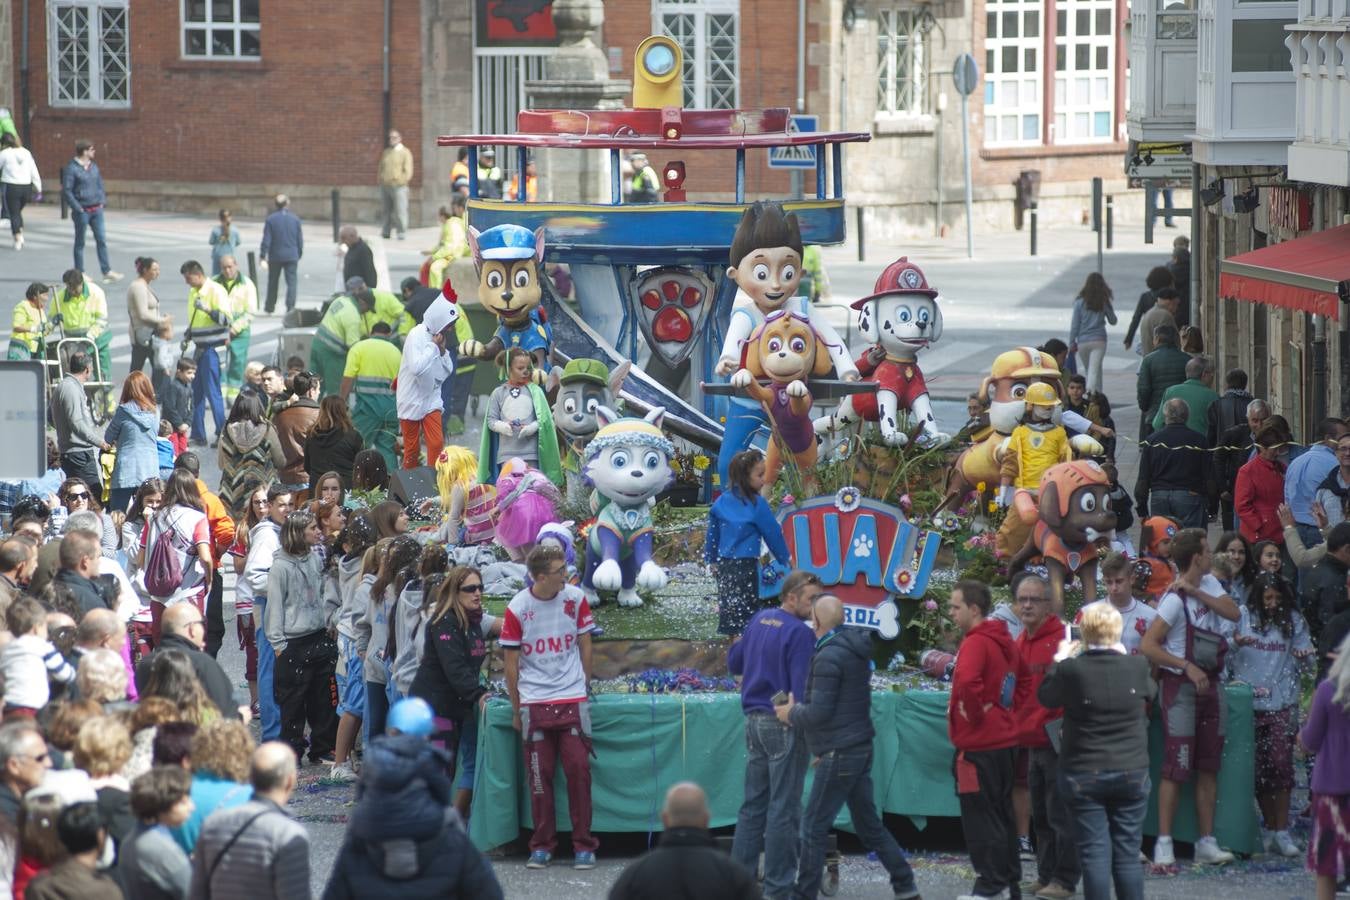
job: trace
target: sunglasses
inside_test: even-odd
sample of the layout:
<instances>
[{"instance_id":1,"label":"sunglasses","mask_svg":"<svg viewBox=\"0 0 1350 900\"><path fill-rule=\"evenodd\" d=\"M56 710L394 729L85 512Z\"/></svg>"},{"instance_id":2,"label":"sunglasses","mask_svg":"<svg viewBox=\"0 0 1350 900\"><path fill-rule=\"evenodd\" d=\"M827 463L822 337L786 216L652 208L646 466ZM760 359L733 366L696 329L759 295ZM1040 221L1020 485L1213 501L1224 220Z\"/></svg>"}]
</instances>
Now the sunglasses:
<instances>
[{"instance_id":1,"label":"sunglasses","mask_svg":"<svg viewBox=\"0 0 1350 900\"><path fill-rule=\"evenodd\" d=\"M479 583L480 584L465 585L461 585L460 589L462 592L481 593L484 589L483 584Z\"/></svg>"},{"instance_id":2,"label":"sunglasses","mask_svg":"<svg viewBox=\"0 0 1350 900\"><path fill-rule=\"evenodd\" d=\"M66 495L68 501L83 500L87 500L91 496L89 492L71 492Z\"/></svg>"}]
</instances>

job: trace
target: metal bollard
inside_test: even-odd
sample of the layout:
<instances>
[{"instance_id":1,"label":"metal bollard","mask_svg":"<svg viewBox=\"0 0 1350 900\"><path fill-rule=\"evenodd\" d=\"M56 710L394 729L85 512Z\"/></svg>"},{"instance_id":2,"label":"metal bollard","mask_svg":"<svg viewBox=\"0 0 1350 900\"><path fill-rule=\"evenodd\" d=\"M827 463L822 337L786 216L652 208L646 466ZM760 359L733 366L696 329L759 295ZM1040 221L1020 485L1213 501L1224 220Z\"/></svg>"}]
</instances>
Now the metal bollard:
<instances>
[{"instance_id":1,"label":"metal bollard","mask_svg":"<svg viewBox=\"0 0 1350 900\"><path fill-rule=\"evenodd\" d=\"M255 251L249 251L247 255L247 262L249 277L256 286L258 282L257 267L257 259Z\"/></svg>"},{"instance_id":2,"label":"metal bollard","mask_svg":"<svg viewBox=\"0 0 1350 900\"><path fill-rule=\"evenodd\" d=\"M1113 196L1109 195L1106 198L1106 218L1105 227L1106 229L1105 242L1106 249L1113 249L1113 228L1114 206Z\"/></svg>"},{"instance_id":3,"label":"metal bollard","mask_svg":"<svg viewBox=\"0 0 1350 900\"><path fill-rule=\"evenodd\" d=\"M864 233L863 224L864 219L862 206L856 209L856 216L857 222L856 226L857 234L857 258L859 262L864 261L865 253Z\"/></svg>"},{"instance_id":4,"label":"metal bollard","mask_svg":"<svg viewBox=\"0 0 1350 900\"><path fill-rule=\"evenodd\" d=\"M1033 257L1038 255L1038 212L1037 207L1033 206L1028 209L1029 215L1030 253Z\"/></svg>"},{"instance_id":5,"label":"metal bollard","mask_svg":"<svg viewBox=\"0 0 1350 900\"><path fill-rule=\"evenodd\" d=\"M60 190L60 203L61 219L66 220L69 216L69 209L67 199L64 190Z\"/></svg>"},{"instance_id":6,"label":"metal bollard","mask_svg":"<svg viewBox=\"0 0 1350 900\"><path fill-rule=\"evenodd\" d=\"M333 241L336 245L339 239L340 221L340 199L338 189L332 189L330 193L331 212Z\"/></svg>"}]
</instances>

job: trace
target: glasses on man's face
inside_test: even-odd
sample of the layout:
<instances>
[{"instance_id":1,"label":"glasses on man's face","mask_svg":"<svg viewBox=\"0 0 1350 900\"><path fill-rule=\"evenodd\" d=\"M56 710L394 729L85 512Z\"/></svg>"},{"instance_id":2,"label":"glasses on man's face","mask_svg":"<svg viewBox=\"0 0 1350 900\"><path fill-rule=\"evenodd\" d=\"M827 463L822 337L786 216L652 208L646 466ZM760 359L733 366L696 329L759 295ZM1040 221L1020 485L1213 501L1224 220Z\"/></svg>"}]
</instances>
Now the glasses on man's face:
<instances>
[{"instance_id":1,"label":"glasses on man's face","mask_svg":"<svg viewBox=\"0 0 1350 900\"><path fill-rule=\"evenodd\" d=\"M467 584L461 585L460 592L465 592L479 594L483 593L484 586L480 583L475 584Z\"/></svg>"},{"instance_id":2,"label":"glasses on man's face","mask_svg":"<svg viewBox=\"0 0 1350 900\"><path fill-rule=\"evenodd\" d=\"M566 565L551 570L546 574L550 577L557 577L563 575L566 571Z\"/></svg>"}]
</instances>

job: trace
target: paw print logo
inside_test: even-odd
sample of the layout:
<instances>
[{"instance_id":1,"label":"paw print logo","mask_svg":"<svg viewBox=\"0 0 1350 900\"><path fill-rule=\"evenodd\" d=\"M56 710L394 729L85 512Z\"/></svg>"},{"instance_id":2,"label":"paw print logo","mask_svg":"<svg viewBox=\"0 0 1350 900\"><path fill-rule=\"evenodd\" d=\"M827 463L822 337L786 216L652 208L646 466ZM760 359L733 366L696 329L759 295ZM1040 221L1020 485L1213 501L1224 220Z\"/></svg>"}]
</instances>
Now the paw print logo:
<instances>
[{"instance_id":1,"label":"paw print logo","mask_svg":"<svg viewBox=\"0 0 1350 900\"><path fill-rule=\"evenodd\" d=\"M691 313L703 303L704 293L700 286L668 277L647 284L640 292L640 302L651 314L651 331L654 338L661 342L684 343L691 339L694 329Z\"/></svg>"},{"instance_id":2,"label":"paw print logo","mask_svg":"<svg viewBox=\"0 0 1350 900\"><path fill-rule=\"evenodd\" d=\"M854 539L853 544L853 554L855 557L862 558L870 557L876 544L870 537L862 536Z\"/></svg>"}]
</instances>

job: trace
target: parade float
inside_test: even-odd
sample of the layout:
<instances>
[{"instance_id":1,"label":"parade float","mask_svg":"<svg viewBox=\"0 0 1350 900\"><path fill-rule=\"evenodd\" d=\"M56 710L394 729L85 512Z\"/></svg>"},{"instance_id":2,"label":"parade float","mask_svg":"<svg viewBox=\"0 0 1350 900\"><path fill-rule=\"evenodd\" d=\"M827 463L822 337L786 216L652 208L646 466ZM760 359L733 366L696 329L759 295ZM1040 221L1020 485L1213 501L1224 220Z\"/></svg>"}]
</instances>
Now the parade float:
<instances>
[{"instance_id":1,"label":"parade float","mask_svg":"<svg viewBox=\"0 0 1350 900\"><path fill-rule=\"evenodd\" d=\"M844 241L843 144L869 140L868 133L794 132L787 109L693 110L678 106L681 48L668 38L651 37L637 49L638 80L665 86L650 106L640 86L632 108L604 110L523 110L512 134L443 135L440 147L468 147L468 217L483 304L500 323L493 341L459 348L480 360L516 346L532 355L564 458L556 486L564 498L558 519L577 523L572 546L587 557L581 576L605 635L593 642L594 830L649 832L660 793L675 779L695 779L710 795L714 827L733 823L742 792L743 720L734 683L725 677L726 641L715 634L717 592L702 566L707 504L722 487L731 454L752 444L769 448L775 476L763 493L776 512L796 567L812 571L846 602L847 626L878 633L873 711L877 732L874 772L881 809L915 818L957 815L946 732L944 671L959 638L946 615L947 595L958 576L1006 586L1007 562L1024 547L1048 552L1057 594L1082 602L1070 583L1086 574L1109 530L1064 506L1100 489L1094 463L1061 472L1008 453L1011 435L1028 414L1027 391L1035 384L1062 391L1056 362L1033 348L1012 348L995 359L980 390L989 414L951 439L934 417L919 354L942 336L941 300L917 263L901 256L881 271L872 294L852 303L862 341L849 348L831 322L799 290L805 248ZM514 154L521 172L535 150L603 155L609 175L608 199L592 203L478 198L478 153L492 146ZM481 848L507 843L530 821L510 706L498 700L483 712L472 836ZM749 202L745 194L747 154L787 147L814 153L814 197ZM1238 810L1252 778L1250 697L1234 689L1220 792ZM734 196L721 202L688 202L684 153L724 154L735 175ZM658 159L665 193L652 203L625 203L621 155L636 150ZM1220 826L1220 841L1238 850L1255 846L1252 817L1234 814ZM1027 496L1014 509L1001 489L1007 470ZM640 488L625 492L618 472L631 468ZM763 596L783 573L765 567ZM938 662L925 671L918 665L924 650ZM1042 564L1037 553L1023 553L1017 563ZM483 473L496 466L484 441ZM566 279L546 277L547 266L565 269ZM1194 825L1179 819L1174 832L1183 837Z\"/></svg>"}]
</instances>

